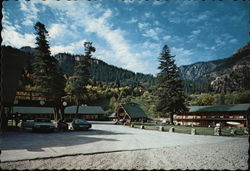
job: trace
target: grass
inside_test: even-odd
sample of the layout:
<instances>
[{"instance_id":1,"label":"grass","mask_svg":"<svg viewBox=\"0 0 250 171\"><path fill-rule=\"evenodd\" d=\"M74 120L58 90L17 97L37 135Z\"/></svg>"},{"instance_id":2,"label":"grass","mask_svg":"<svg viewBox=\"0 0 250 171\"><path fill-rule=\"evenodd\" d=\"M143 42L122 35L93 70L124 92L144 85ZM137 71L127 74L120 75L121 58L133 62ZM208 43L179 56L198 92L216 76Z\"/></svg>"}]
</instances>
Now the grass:
<instances>
[{"instance_id":1,"label":"grass","mask_svg":"<svg viewBox=\"0 0 250 171\"><path fill-rule=\"evenodd\" d=\"M171 127L173 127L175 128L175 132L178 133L191 134L191 132L192 128L196 129L196 134L199 135L214 135L214 128L204 127L193 127L185 126L169 125L165 125L164 128L164 132L168 132ZM225 127L226 128L222 128L222 136L236 136L247 137L248 135L247 133L246 135L242 129L236 129L235 135L233 135L231 134L229 129ZM145 131L146 130L159 130L159 125L157 125L153 123L143 123ZM134 124L134 128L141 128L139 127L143 124L142 123L136 122L137 123L132 123Z\"/></svg>"}]
</instances>

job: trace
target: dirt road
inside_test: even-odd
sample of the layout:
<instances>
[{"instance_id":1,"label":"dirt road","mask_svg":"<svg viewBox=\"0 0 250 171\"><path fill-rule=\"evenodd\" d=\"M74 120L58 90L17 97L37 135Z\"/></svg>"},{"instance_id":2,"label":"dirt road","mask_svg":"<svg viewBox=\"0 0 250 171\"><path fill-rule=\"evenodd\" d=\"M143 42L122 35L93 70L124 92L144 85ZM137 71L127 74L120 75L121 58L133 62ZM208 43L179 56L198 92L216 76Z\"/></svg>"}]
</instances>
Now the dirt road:
<instances>
[{"instance_id":1,"label":"dirt road","mask_svg":"<svg viewBox=\"0 0 250 171\"><path fill-rule=\"evenodd\" d=\"M97 124L93 126L93 130L88 132L63 132L47 134L26 132L18 134L14 133L8 133L2 136L2 140L1 147L2 151L1 160L1 168L8 169L61 169L59 168L71 169L161 169L247 169L248 151L248 138L240 138L190 135L143 130L116 125L107 125ZM52 159L40 159L45 157L56 157ZM58 157L63 155L73 155L75 156ZM114 151L124 150L121 152L114 152ZM101 154L91 154L96 152ZM27 160L37 158L37 160Z\"/></svg>"}]
</instances>

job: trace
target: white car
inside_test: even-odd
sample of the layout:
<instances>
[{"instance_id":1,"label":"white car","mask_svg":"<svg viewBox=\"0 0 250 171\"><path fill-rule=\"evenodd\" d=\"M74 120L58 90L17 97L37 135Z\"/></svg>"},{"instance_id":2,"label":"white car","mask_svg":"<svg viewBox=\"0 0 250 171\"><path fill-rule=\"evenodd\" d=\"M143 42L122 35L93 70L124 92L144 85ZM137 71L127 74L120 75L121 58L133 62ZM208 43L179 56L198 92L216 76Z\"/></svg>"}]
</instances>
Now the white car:
<instances>
[{"instance_id":1,"label":"white car","mask_svg":"<svg viewBox=\"0 0 250 171\"><path fill-rule=\"evenodd\" d=\"M55 130L55 126L51 121L50 119L46 118L37 118L34 120L34 124L32 130L36 132L37 131L46 131L53 132Z\"/></svg>"}]
</instances>

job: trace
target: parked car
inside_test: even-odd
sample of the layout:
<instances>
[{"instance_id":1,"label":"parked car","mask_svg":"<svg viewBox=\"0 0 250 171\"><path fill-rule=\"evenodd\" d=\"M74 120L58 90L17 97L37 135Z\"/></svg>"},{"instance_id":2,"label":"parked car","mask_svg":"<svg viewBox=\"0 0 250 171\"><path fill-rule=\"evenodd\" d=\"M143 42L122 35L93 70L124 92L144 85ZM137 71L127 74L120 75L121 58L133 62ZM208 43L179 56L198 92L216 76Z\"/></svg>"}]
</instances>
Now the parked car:
<instances>
[{"instance_id":1,"label":"parked car","mask_svg":"<svg viewBox=\"0 0 250 171\"><path fill-rule=\"evenodd\" d=\"M65 122L60 120L57 124L57 129L60 130L68 130L68 124Z\"/></svg>"},{"instance_id":2,"label":"parked car","mask_svg":"<svg viewBox=\"0 0 250 171\"><path fill-rule=\"evenodd\" d=\"M90 123L83 119L74 119L71 124L74 130L87 130L91 128L92 126Z\"/></svg>"},{"instance_id":3,"label":"parked car","mask_svg":"<svg viewBox=\"0 0 250 171\"><path fill-rule=\"evenodd\" d=\"M21 127L24 129L32 129L34 125L34 122L32 121L22 121Z\"/></svg>"},{"instance_id":4,"label":"parked car","mask_svg":"<svg viewBox=\"0 0 250 171\"><path fill-rule=\"evenodd\" d=\"M46 118L37 118L34 120L34 124L32 130L35 131L44 131L48 132L46 131L53 132L55 130L55 126L51 121L50 119Z\"/></svg>"}]
</instances>

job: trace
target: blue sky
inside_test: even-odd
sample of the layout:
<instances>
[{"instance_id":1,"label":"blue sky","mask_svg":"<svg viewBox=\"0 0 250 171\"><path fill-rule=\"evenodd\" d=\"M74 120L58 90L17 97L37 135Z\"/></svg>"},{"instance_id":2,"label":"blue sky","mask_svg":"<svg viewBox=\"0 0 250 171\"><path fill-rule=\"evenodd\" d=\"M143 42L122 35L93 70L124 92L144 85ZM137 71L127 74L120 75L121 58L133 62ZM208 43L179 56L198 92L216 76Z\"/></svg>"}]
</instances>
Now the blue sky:
<instances>
[{"instance_id":1,"label":"blue sky","mask_svg":"<svg viewBox=\"0 0 250 171\"><path fill-rule=\"evenodd\" d=\"M152 1L137 0L131 1L100 0L92 1L83 0L73 1L40 0L24 1L21 0L17 1L12 0L3 2L3 18L2 22L3 28L2 32L3 44L12 46L18 48L25 46L35 47L35 38L33 26L38 21L44 23L48 31L50 36L49 40L52 54L56 54L62 52L66 52L76 54L83 54L84 50L83 45L84 41L91 41L96 48L96 52L93 56L106 62L113 65L137 72L155 74L159 72L157 68L159 64L158 58L164 43L170 47L171 55L175 55L176 64L180 66L202 61L214 60L228 57L234 53L237 49L245 45L249 40L249 11L250 3L246 1L235 1L231 0L225 1L190 1L186 0Z\"/></svg>"}]
</instances>

